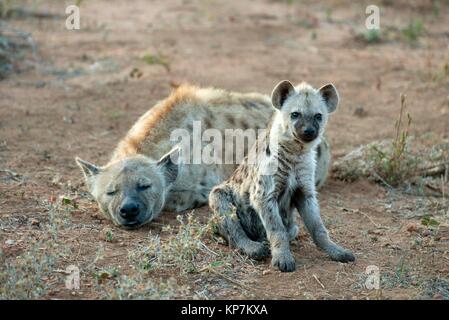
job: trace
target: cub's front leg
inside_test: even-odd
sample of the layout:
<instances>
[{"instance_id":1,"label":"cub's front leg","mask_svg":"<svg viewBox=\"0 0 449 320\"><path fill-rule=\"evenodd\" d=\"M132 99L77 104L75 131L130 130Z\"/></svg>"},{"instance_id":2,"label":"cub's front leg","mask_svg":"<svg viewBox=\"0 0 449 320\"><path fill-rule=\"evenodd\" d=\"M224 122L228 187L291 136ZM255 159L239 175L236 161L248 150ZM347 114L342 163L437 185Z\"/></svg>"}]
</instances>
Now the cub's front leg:
<instances>
[{"instance_id":1,"label":"cub's front leg","mask_svg":"<svg viewBox=\"0 0 449 320\"><path fill-rule=\"evenodd\" d=\"M321 219L319 205L314 192L308 192L305 190L298 189L294 195L292 200L298 211L305 225L317 246L325 251L333 260L341 262L350 262L356 260L352 252L339 246L330 239L328 232Z\"/></svg>"},{"instance_id":2,"label":"cub's front leg","mask_svg":"<svg viewBox=\"0 0 449 320\"><path fill-rule=\"evenodd\" d=\"M291 252L289 242L289 236L285 226L279 213L278 203L274 199L276 197L267 198L262 197L253 199L253 208L257 211L266 231L267 237L270 244L272 256L272 266L279 268L280 271L285 272L291 272L295 270L295 260Z\"/></svg>"}]
</instances>

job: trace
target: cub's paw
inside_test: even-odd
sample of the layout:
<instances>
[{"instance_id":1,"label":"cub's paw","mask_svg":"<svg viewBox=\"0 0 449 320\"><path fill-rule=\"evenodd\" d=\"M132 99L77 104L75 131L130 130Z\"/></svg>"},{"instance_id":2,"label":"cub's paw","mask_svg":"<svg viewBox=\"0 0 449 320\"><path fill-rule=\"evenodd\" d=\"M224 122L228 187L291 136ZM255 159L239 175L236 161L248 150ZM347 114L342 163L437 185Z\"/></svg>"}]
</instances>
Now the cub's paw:
<instances>
[{"instance_id":1,"label":"cub's paw","mask_svg":"<svg viewBox=\"0 0 449 320\"><path fill-rule=\"evenodd\" d=\"M291 252L287 251L288 252L284 252L274 253L273 255L271 264L273 267L277 267L281 272L291 272L295 270L295 260Z\"/></svg>"},{"instance_id":2,"label":"cub's paw","mask_svg":"<svg viewBox=\"0 0 449 320\"><path fill-rule=\"evenodd\" d=\"M344 263L352 262L355 261L355 257L353 253L351 251L338 246L338 247L333 248L329 253L330 256L332 260Z\"/></svg>"},{"instance_id":3,"label":"cub's paw","mask_svg":"<svg viewBox=\"0 0 449 320\"><path fill-rule=\"evenodd\" d=\"M252 259L257 260L261 260L269 255L269 247L265 244L261 242L253 241L249 242L248 243L243 250L243 251L246 255Z\"/></svg>"}]
</instances>

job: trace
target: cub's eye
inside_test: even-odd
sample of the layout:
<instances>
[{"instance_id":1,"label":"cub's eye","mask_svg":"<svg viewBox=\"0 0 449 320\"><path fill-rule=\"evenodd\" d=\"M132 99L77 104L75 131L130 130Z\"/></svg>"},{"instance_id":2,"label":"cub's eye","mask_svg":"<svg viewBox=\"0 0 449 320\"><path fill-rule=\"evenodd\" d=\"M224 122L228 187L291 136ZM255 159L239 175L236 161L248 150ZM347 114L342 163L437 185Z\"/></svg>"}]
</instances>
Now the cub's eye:
<instances>
[{"instance_id":1,"label":"cub's eye","mask_svg":"<svg viewBox=\"0 0 449 320\"><path fill-rule=\"evenodd\" d=\"M300 113L298 112L292 112L291 115L291 119L296 119L300 117Z\"/></svg>"},{"instance_id":2,"label":"cub's eye","mask_svg":"<svg viewBox=\"0 0 449 320\"><path fill-rule=\"evenodd\" d=\"M321 121L322 119L322 114L317 114L314 116L317 121Z\"/></svg>"},{"instance_id":3,"label":"cub's eye","mask_svg":"<svg viewBox=\"0 0 449 320\"><path fill-rule=\"evenodd\" d=\"M109 191L106 193L108 196L112 196L116 194L118 192L115 190L113 191Z\"/></svg>"},{"instance_id":4,"label":"cub's eye","mask_svg":"<svg viewBox=\"0 0 449 320\"><path fill-rule=\"evenodd\" d=\"M138 188L136 188L140 191L143 191L148 189L151 188L151 184L147 184L143 185L138 186Z\"/></svg>"}]
</instances>

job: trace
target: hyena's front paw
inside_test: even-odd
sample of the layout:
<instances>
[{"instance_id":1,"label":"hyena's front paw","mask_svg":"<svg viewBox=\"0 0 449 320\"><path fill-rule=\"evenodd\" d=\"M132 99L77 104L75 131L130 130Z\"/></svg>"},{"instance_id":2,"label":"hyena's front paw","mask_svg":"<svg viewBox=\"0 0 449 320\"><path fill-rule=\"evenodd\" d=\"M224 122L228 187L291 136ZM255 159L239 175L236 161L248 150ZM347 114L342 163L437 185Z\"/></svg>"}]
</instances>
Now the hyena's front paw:
<instances>
[{"instance_id":1,"label":"hyena's front paw","mask_svg":"<svg viewBox=\"0 0 449 320\"><path fill-rule=\"evenodd\" d=\"M252 259L256 260L260 260L268 256L269 254L269 247L265 244L261 242L253 241L249 241L242 250L244 253Z\"/></svg>"},{"instance_id":2,"label":"hyena's front paw","mask_svg":"<svg viewBox=\"0 0 449 320\"><path fill-rule=\"evenodd\" d=\"M291 272L295 270L295 260L291 252L289 251L278 251L280 252L275 252L273 253L271 265L278 268L282 272Z\"/></svg>"},{"instance_id":3,"label":"hyena's front paw","mask_svg":"<svg viewBox=\"0 0 449 320\"><path fill-rule=\"evenodd\" d=\"M339 246L335 246L335 247L331 249L328 253L332 260L345 263L351 262L355 261L355 257L353 253L349 250L343 248Z\"/></svg>"}]
</instances>

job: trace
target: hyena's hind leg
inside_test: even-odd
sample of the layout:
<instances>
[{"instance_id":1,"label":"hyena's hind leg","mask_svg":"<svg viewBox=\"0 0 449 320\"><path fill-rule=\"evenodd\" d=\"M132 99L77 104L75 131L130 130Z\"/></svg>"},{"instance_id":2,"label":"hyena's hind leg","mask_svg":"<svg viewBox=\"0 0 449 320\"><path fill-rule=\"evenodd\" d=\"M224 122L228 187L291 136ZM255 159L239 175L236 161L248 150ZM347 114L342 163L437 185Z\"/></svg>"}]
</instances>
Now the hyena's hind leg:
<instances>
[{"instance_id":1,"label":"hyena's hind leg","mask_svg":"<svg viewBox=\"0 0 449 320\"><path fill-rule=\"evenodd\" d=\"M211 190L209 197L209 204L215 215L218 215L218 231L221 236L224 237L230 246L237 248L250 257L250 258L258 260L263 258L269 255L269 249L267 245L261 242L254 241L250 239L244 230L235 211L235 207L233 199L233 192L228 186L218 186Z\"/></svg>"}]
</instances>

